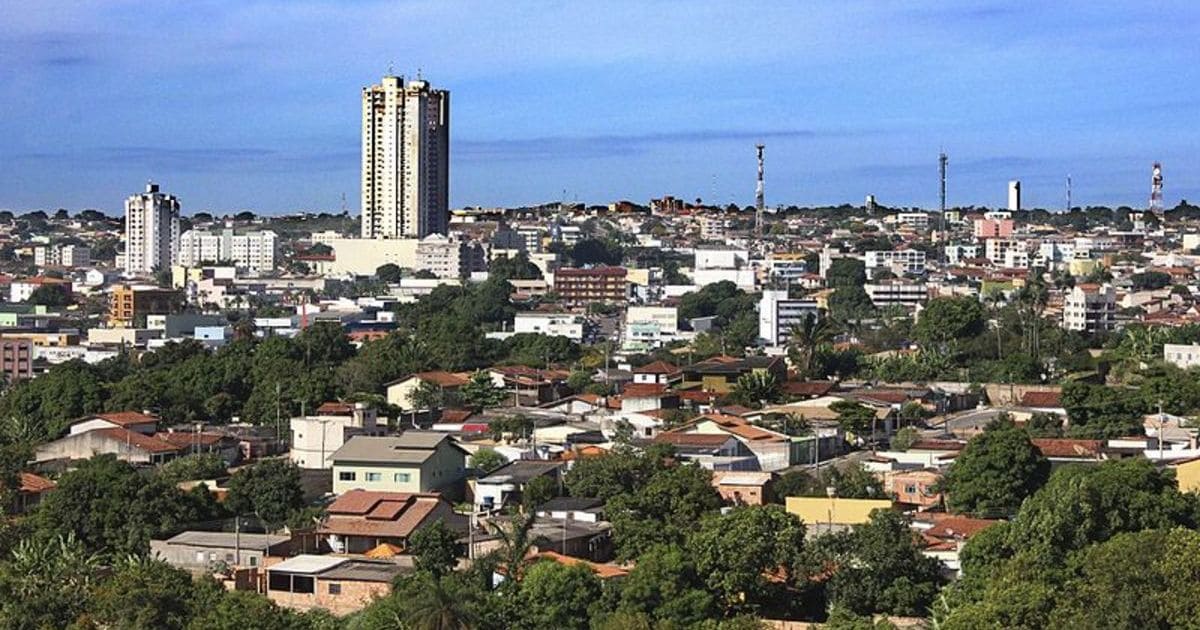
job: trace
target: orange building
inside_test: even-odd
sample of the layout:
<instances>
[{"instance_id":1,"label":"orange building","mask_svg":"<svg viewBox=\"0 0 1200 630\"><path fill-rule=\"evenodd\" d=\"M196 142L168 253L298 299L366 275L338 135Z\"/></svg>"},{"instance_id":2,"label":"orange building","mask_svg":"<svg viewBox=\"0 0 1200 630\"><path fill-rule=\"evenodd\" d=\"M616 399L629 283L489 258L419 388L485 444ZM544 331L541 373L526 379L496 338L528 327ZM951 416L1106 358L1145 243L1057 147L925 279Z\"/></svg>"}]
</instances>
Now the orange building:
<instances>
[{"instance_id":1,"label":"orange building","mask_svg":"<svg viewBox=\"0 0 1200 630\"><path fill-rule=\"evenodd\" d=\"M110 325L124 327L133 326L140 317L152 314L168 314L178 311L182 304L182 295L176 291L154 287L122 285L113 288L110 299L109 320Z\"/></svg>"}]
</instances>

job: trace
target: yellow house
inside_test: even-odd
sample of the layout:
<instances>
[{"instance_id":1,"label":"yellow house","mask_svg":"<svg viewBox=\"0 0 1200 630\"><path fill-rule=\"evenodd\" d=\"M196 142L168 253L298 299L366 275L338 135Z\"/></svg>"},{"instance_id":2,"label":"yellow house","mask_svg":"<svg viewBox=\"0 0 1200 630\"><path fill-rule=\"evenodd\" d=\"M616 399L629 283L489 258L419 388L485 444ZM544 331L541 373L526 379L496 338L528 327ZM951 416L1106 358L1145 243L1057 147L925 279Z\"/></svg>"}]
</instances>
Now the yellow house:
<instances>
[{"instance_id":1,"label":"yellow house","mask_svg":"<svg viewBox=\"0 0 1200 630\"><path fill-rule=\"evenodd\" d=\"M354 436L331 456L333 471L333 492L339 494L355 489L374 491L410 493L440 492L454 495L459 493L465 476L466 452L447 434L421 431L407 431L399 436Z\"/></svg>"},{"instance_id":2,"label":"yellow house","mask_svg":"<svg viewBox=\"0 0 1200 630\"><path fill-rule=\"evenodd\" d=\"M1195 458L1176 463L1171 466L1174 470L1178 487L1181 492L1193 492L1200 491L1200 458Z\"/></svg>"},{"instance_id":3,"label":"yellow house","mask_svg":"<svg viewBox=\"0 0 1200 630\"><path fill-rule=\"evenodd\" d=\"M810 525L819 523L843 525L859 525L869 522L870 514L877 509L892 509L893 505L891 500L883 499L851 499L832 497L786 497L785 502L786 511L797 516L806 524Z\"/></svg>"}]
</instances>

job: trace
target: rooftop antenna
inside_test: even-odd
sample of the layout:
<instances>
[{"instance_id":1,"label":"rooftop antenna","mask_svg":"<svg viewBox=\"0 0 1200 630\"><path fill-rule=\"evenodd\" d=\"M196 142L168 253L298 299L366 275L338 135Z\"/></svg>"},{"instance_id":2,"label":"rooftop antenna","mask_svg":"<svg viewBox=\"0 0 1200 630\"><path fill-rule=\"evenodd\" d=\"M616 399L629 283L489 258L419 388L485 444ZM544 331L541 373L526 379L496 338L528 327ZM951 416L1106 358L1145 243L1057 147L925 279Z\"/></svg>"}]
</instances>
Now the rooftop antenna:
<instances>
[{"instance_id":1,"label":"rooftop antenna","mask_svg":"<svg viewBox=\"0 0 1200 630\"><path fill-rule=\"evenodd\" d=\"M756 144L757 162L757 178L755 200L755 238L761 246L762 232L762 224L764 208L764 144Z\"/></svg>"},{"instance_id":2,"label":"rooftop antenna","mask_svg":"<svg viewBox=\"0 0 1200 630\"><path fill-rule=\"evenodd\" d=\"M341 211L344 215L347 211L347 207L346 194L343 192L341 195Z\"/></svg>"},{"instance_id":3,"label":"rooftop antenna","mask_svg":"<svg viewBox=\"0 0 1200 630\"><path fill-rule=\"evenodd\" d=\"M1163 209L1163 199L1162 192L1164 180L1163 179L1161 162L1154 162L1152 168L1152 186L1149 204L1149 212L1162 213Z\"/></svg>"},{"instance_id":4,"label":"rooftop antenna","mask_svg":"<svg viewBox=\"0 0 1200 630\"><path fill-rule=\"evenodd\" d=\"M394 63L390 61L389 60L388 69L388 76L394 76Z\"/></svg>"},{"instance_id":5,"label":"rooftop antenna","mask_svg":"<svg viewBox=\"0 0 1200 630\"><path fill-rule=\"evenodd\" d=\"M419 81L423 80L422 77L422 72L421 68L417 68L417 80Z\"/></svg>"}]
</instances>

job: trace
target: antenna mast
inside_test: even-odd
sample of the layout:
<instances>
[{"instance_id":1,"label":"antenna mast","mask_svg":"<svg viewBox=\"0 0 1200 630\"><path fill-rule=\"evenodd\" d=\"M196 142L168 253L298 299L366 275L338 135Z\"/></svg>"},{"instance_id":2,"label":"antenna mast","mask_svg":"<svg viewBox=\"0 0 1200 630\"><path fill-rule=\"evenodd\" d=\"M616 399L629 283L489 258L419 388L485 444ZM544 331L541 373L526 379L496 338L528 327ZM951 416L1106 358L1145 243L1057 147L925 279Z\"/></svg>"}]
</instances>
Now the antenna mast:
<instances>
[{"instance_id":1,"label":"antenna mast","mask_svg":"<svg viewBox=\"0 0 1200 630\"><path fill-rule=\"evenodd\" d=\"M1154 162L1152 168L1152 186L1148 209L1150 212L1159 213L1163 213L1163 195L1162 197L1163 181L1161 162Z\"/></svg>"},{"instance_id":2,"label":"antenna mast","mask_svg":"<svg viewBox=\"0 0 1200 630\"><path fill-rule=\"evenodd\" d=\"M1070 213L1073 207L1072 202L1072 179L1069 173L1066 178L1066 200L1067 204L1066 211Z\"/></svg>"},{"instance_id":3,"label":"antenna mast","mask_svg":"<svg viewBox=\"0 0 1200 630\"><path fill-rule=\"evenodd\" d=\"M756 211L755 220L755 239L761 243L762 233L762 225L764 206L764 144L756 144L757 160L757 178L755 204Z\"/></svg>"}]
</instances>

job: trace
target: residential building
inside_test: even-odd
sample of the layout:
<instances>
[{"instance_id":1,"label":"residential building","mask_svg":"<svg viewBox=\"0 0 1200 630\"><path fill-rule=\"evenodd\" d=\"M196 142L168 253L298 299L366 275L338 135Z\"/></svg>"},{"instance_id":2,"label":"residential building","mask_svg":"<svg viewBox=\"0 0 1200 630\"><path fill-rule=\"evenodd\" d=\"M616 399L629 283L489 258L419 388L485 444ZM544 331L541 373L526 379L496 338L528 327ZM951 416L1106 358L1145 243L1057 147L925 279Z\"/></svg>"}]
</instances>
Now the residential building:
<instances>
[{"instance_id":1,"label":"residential building","mask_svg":"<svg viewBox=\"0 0 1200 630\"><path fill-rule=\"evenodd\" d=\"M697 248L695 252L695 260L692 278L695 285L701 287L723 281L731 281L740 288L751 290L756 286L756 272L749 263L749 254L748 250L723 247Z\"/></svg>"},{"instance_id":2,"label":"residential building","mask_svg":"<svg viewBox=\"0 0 1200 630\"><path fill-rule=\"evenodd\" d=\"M65 267L69 268L80 267L86 267L91 265L90 248L79 245L66 245L56 244L47 246L38 246L34 248L34 262L37 267Z\"/></svg>"},{"instance_id":3,"label":"residential building","mask_svg":"<svg viewBox=\"0 0 1200 630\"><path fill-rule=\"evenodd\" d=\"M526 333L542 334L549 336L563 336L577 342L583 342L585 327L585 321L582 316L569 313L555 313L524 312L515 314L513 332L517 334Z\"/></svg>"},{"instance_id":4,"label":"residential building","mask_svg":"<svg viewBox=\"0 0 1200 630\"><path fill-rule=\"evenodd\" d=\"M216 566L223 564L229 567L263 567L268 556L285 557L292 553L293 541L290 536L250 533L195 531L185 531L165 540L151 540L150 545L150 555L175 567L198 573L210 574Z\"/></svg>"},{"instance_id":5,"label":"residential building","mask_svg":"<svg viewBox=\"0 0 1200 630\"><path fill-rule=\"evenodd\" d=\"M0 338L0 376L5 384L11 385L21 380L33 378L33 343L27 339L20 339Z\"/></svg>"},{"instance_id":6,"label":"residential building","mask_svg":"<svg viewBox=\"0 0 1200 630\"><path fill-rule=\"evenodd\" d=\"M905 226L918 230L924 230L929 228L929 214L922 212L913 212L911 213L898 213L896 216L896 223Z\"/></svg>"},{"instance_id":7,"label":"residential building","mask_svg":"<svg viewBox=\"0 0 1200 630\"><path fill-rule=\"evenodd\" d=\"M320 608L339 616L355 613L390 593L393 581L407 569L391 560L376 560L354 559L342 556L314 555L300 555L267 567L266 572L266 597L280 606L302 611Z\"/></svg>"},{"instance_id":8,"label":"residential building","mask_svg":"<svg viewBox=\"0 0 1200 630\"><path fill-rule=\"evenodd\" d=\"M864 256L865 266L868 276L875 270L880 268L892 270L905 274L921 274L925 273L926 254L923 250L915 249L897 249L895 250L873 250L865 252Z\"/></svg>"},{"instance_id":9,"label":"residential building","mask_svg":"<svg viewBox=\"0 0 1200 630\"><path fill-rule=\"evenodd\" d=\"M423 238L433 233L447 234L449 219L449 200L450 102L448 90L433 89L425 80L405 81L402 77L384 76L380 84L362 88L362 131L361 234L364 239L395 238Z\"/></svg>"},{"instance_id":10,"label":"residential building","mask_svg":"<svg viewBox=\"0 0 1200 630\"><path fill-rule=\"evenodd\" d=\"M470 374L466 373L455 373L444 371L428 371L414 374L385 384L388 404L397 407L403 412L418 411L412 400L413 393L424 383L429 383L438 388L440 396L444 399L458 391L460 387L468 382Z\"/></svg>"},{"instance_id":11,"label":"residential building","mask_svg":"<svg viewBox=\"0 0 1200 630\"><path fill-rule=\"evenodd\" d=\"M627 270L622 267L601 266L590 268L563 268L556 271L553 278L554 291L563 303L572 306L584 305L601 302L626 303L628 294Z\"/></svg>"},{"instance_id":12,"label":"residential building","mask_svg":"<svg viewBox=\"0 0 1200 630\"><path fill-rule=\"evenodd\" d=\"M215 233L205 230L189 230L181 235L177 263L186 267L194 267L206 264L216 264L228 261L239 267L244 268L256 273L268 273L275 269L278 246L278 238L274 231L266 230L235 234L231 228L227 228L220 233Z\"/></svg>"},{"instance_id":13,"label":"residential building","mask_svg":"<svg viewBox=\"0 0 1200 630\"><path fill-rule=\"evenodd\" d=\"M1009 256L1010 251L1024 252L1024 242L1013 239L993 238L985 241L984 255L992 264L997 266L1006 267L1012 260Z\"/></svg>"},{"instance_id":14,"label":"residential building","mask_svg":"<svg viewBox=\"0 0 1200 630\"><path fill-rule=\"evenodd\" d=\"M156 183L148 183L144 193L131 196L125 201L125 241L124 264L126 275L149 275L156 271L169 269L176 257L179 248L180 234L180 202L176 197L162 193Z\"/></svg>"},{"instance_id":15,"label":"residential building","mask_svg":"<svg viewBox=\"0 0 1200 630\"><path fill-rule=\"evenodd\" d=\"M110 412L85 416L73 422L70 427L69 434L74 435L100 429L119 428L147 436L155 434L157 430L159 419L151 415L134 411L125 411L123 412Z\"/></svg>"},{"instance_id":16,"label":"residential building","mask_svg":"<svg viewBox=\"0 0 1200 630\"><path fill-rule=\"evenodd\" d=\"M446 279L457 279L466 277L472 272L486 269L484 252L481 246L459 238L435 233L422 238L416 245L416 269L429 271L436 277Z\"/></svg>"},{"instance_id":17,"label":"residential building","mask_svg":"<svg viewBox=\"0 0 1200 630\"><path fill-rule=\"evenodd\" d=\"M1163 353L1163 358L1165 362L1170 363L1182 369L1188 369L1192 367L1200 366L1200 344L1169 344L1164 344Z\"/></svg>"},{"instance_id":18,"label":"residential building","mask_svg":"<svg viewBox=\"0 0 1200 630\"><path fill-rule=\"evenodd\" d=\"M386 434L386 426L377 425L377 412L363 403L349 403L327 402L318 407L314 415L291 418L290 423L292 438L290 460L301 469L329 469L333 466L330 457L352 437L360 435L374 436Z\"/></svg>"},{"instance_id":19,"label":"residential building","mask_svg":"<svg viewBox=\"0 0 1200 630\"><path fill-rule=\"evenodd\" d=\"M1007 239L1012 237L1014 226L1014 221L1010 218L976 218L973 223L973 236L977 239L987 239L996 238Z\"/></svg>"},{"instance_id":20,"label":"residential building","mask_svg":"<svg viewBox=\"0 0 1200 630\"><path fill-rule=\"evenodd\" d=\"M133 326L141 319L152 314L169 314L179 311L183 303L183 295L177 291L149 286L129 285L120 285L113 288L110 297L109 320L110 325L121 327Z\"/></svg>"},{"instance_id":21,"label":"residential building","mask_svg":"<svg viewBox=\"0 0 1200 630\"><path fill-rule=\"evenodd\" d=\"M806 317L816 317L820 315L816 300L811 298L790 298L787 290L766 289L762 291L758 312L759 326L759 337L769 346L786 345L792 326L801 325Z\"/></svg>"},{"instance_id":22,"label":"residential building","mask_svg":"<svg viewBox=\"0 0 1200 630\"><path fill-rule=\"evenodd\" d=\"M750 356L742 357L716 356L683 368L685 386L692 387L698 386L702 391L726 394L732 390L739 377L754 372L761 372L775 376L778 381L783 382L787 376L786 363L782 357Z\"/></svg>"},{"instance_id":23,"label":"residential building","mask_svg":"<svg viewBox=\"0 0 1200 630\"><path fill-rule=\"evenodd\" d=\"M73 434L39 446L35 450L34 461L40 463L58 460L78 460L89 459L97 455L110 454L121 460L136 464L160 464L172 460L188 449L152 435L147 435L122 428L103 428Z\"/></svg>"},{"instance_id":24,"label":"residential building","mask_svg":"<svg viewBox=\"0 0 1200 630\"><path fill-rule=\"evenodd\" d=\"M354 436L332 455L333 473L333 490L337 495L353 489L365 489L374 491L420 493L433 491L453 493L460 489L465 474L466 452L448 434L417 431L407 431L401 435L384 437Z\"/></svg>"},{"instance_id":25,"label":"residential building","mask_svg":"<svg viewBox=\"0 0 1200 630\"><path fill-rule=\"evenodd\" d=\"M639 385L657 385L670 386L682 380L682 372L676 365L660 360L633 369L633 383Z\"/></svg>"},{"instance_id":26,"label":"residential building","mask_svg":"<svg viewBox=\"0 0 1200 630\"><path fill-rule=\"evenodd\" d=\"M785 497L785 511L797 516L807 525L812 527L827 526L831 528L839 526L861 525L868 522L873 511L880 509L888 510L893 508L892 501L885 499L853 499L834 497Z\"/></svg>"},{"instance_id":27,"label":"residential building","mask_svg":"<svg viewBox=\"0 0 1200 630\"><path fill-rule=\"evenodd\" d=\"M9 286L9 302L28 302L35 291L44 286L56 286L60 287L69 295L73 293L73 283L68 279L57 278L48 276L36 276L32 277L12 280Z\"/></svg>"},{"instance_id":28,"label":"residential building","mask_svg":"<svg viewBox=\"0 0 1200 630\"><path fill-rule=\"evenodd\" d=\"M1110 284L1079 284L1072 288L1065 296L1062 319L1062 325L1064 329L1091 333L1111 330L1115 327L1116 305L1115 289Z\"/></svg>"},{"instance_id":29,"label":"residential building","mask_svg":"<svg viewBox=\"0 0 1200 630\"><path fill-rule=\"evenodd\" d=\"M638 349L645 350L657 348L676 339L678 332L678 311L677 307L651 306L630 306L625 313L624 344L625 349Z\"/></svg>"},{"instance_id":30,"label":"residential building","mask_svg":"<svg viewBox=\"0 0 1200 630\"><path fill-rule=\"evenodd\" d=\"M766 505L770 499L769 491L773 475L768 472L738 471L713 472L712 479L712 484L726 502L736 506L753 505Z\"/></svg>"},{"instance_id":31,"label":"residential building","mask_svg":"<svg viewBox=\"0 0 1200 630\"><path fill-rule=\"evenodd\" d=\"M674 448L675 456L684 461L694 463L711 471L758 471L758 460L744 444L728 434L689 433L665 431L657 434L651 441L656 444L667 444Z\"/></svg>"},{"instance_id":32,"label":"residential building","mask_svg":"<svg viewBox=\"0 0 1200 630\"><path fill-rule=\"evenodd\" d=\"M928 291L925 284L895 280L888 280L877 283L864 284L864 289L874 305L878 308L894 305L905 306L914 306L928 301Z\"/></svg>"},{"instance_id":33,"label":"residential building","mask_svg":"<svg viewBox=\"0 0 1200 630\"><path fill-rule=\"evenodd\" d=\"M558 486L566 462L558 461L516 460L507 463L475 481L474 496L476 509L489 511L502 508L506 505L520 505L526 485L535 479L544 477L553 481Z\"/></svg>"},{"instance_id":34,"label":"residential building","mask_svg":"<svg viewBox=\"0 0 1200 630\"><path fill-rule=\"evenodd\" d=\"M420 528L441 520L451 529L464 531L465 518L455 513L449 501L437 494L372 491L354 489L341 494L326 510L326 515L316 532L335 553L347 553L362 554L384 544L394 545L402 549L406 548L410 536Z\"/></svg>"}]
</instances>

